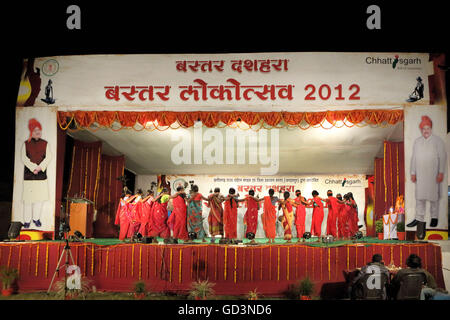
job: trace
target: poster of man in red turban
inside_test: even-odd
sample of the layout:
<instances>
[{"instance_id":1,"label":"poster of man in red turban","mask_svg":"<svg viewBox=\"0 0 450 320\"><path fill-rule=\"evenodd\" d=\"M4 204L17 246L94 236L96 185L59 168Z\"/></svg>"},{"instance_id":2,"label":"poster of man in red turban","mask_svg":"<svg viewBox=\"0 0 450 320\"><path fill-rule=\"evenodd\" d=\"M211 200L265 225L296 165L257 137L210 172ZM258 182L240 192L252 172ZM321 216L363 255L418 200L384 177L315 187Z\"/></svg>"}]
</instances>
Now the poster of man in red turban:
<instances>
[{"instance_id":1,"label":"poster of man in red turban","mask_svg":"<svg viewBox=\"0 0 450 320\"><path fill-rule=\"evenodd\" d=\"M411 180L415 185L416 210L415 219L406 226L411 227L417 226L423 231L422 235L423 237L426 224L425 220L426 202L430 202L430 227L435 227L438 225L439 211L439 200L441 196L440 185L443 181L446 167L447 167L447 155L444 141L438 136L432 134L433 121L428 115L422 115L419 127L421 134L414 142L410 168ZM421 238L419 233L417 237Z\"/></svg>"},{"instance_id":2,"label":"poster of man in red turban","mask_svg":"<svg viewBox=\"0 0 450 320\"><path fill-rule=\"evenodd\" d=\"M33 118L28 121L29 137L23 144L21 152L21 158L24 165L23 199L24 203L23 222L25 229L30 228L37 228L41 227L41 214L43 203L49 199L49 193L47 179L47 167L51 159L50 149L47 141L42 138L42 126L37 119Z\"/></svg>"}]
</instances>

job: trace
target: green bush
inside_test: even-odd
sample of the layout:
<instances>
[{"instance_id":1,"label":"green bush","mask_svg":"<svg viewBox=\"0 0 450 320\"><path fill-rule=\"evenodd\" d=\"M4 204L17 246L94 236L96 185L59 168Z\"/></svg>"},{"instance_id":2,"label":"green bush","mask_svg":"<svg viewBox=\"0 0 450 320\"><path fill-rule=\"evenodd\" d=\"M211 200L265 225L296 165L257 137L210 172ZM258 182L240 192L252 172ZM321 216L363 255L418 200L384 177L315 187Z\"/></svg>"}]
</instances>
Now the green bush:
<instances>
[{"instance_id":1,"label":"green bush","mask_svg":"<svg viewBox=\"0 0 450 320\"><path fill-rule=\"evenodd\" d=\"M383 220L381 219L377 220L376 220L375 224L376 228L376 233L383 233L384 231Z\"/></svg>"},{"instance_id":2,"label":"green bush","mask_svg":"<svg viewBox=\"0 0 450 320\"><path fill-rule=\"evenodd\" d=\"M405 224L402 220L401 222L398 222L397 225L397 232L405 232Z\"/></svg>"}]
</instances>

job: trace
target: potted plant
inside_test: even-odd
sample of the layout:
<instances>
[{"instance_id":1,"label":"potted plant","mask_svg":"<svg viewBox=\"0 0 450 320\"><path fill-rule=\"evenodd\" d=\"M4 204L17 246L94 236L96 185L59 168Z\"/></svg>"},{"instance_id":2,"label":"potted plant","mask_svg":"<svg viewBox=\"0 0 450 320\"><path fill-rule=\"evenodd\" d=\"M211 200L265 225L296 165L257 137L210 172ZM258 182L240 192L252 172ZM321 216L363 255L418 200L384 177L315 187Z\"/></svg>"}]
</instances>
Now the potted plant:
<instances>
[{"instance_id":1,"label":"potted plant","mask_svg":"<svg viewBox=\"0 0 450 320\"><path fill-rule=\"evenodd\" d=\"M384 230L383 221L384 220L380 219L375 222L376 230L377 235L379 240L383 240L384 238Z\"/></svg>"},{"instance_id":2,"label":"potted plant","mask_svg":"<svg viewBox=\"0 0 450 320\"><path fill-rule=\"evenodd\" d=\"M144 281L136 281L134 285L134 295L135 299L139 299L140 300L144 298L146 294L146 285Z\"/></svg>"},{"instance_id":3,"label":"potted plant","mask_svg":"<svg viewBox=\"0 0 450 320\"><path fill-rule=\"evenodd\" d=\"M9 268L5 266L2 266L0 272L0 277L2 284L2 295L5 296L9 296L13 293L14 289L12 286L14 282L18 277L18 270L14 268Z\"/></svg>"},{"instance_id":4,"label":"potted plant","mask_svg":"<svg viewBox=\"0 0 450 320\"><path fill-rule=\"evenodd\" d=\"M311 300L311 296L314 290L314 282L311 281L309 277L307 277L305 278L299 282L298 287L298 291L300 296L300 300Z\"/></svg>"},{"instance_id":5,"label":"potted plant","mask_svg":"<svg viewBox=\"0 0 450 320\"><path fill-rule=\"evenodd\" d=\"M401 221L397 223L397 234L398 240L405 240L405 233L406 235L405 229L405 225L404 221Z\"/></svg>"},{"instance_id":6,"label":"potted plant","mask_svg":"<svg viewBox=\"0 0 450 320\"><path fill-rule=\"evenodd\" d=\"M54 287L56 291L56 297L63 298L67 300L70 300L81 297L79 298L85 299L88 293L91 291L90 286L91 281L85 277L83 276L80 281L80 289L72 289L68 288L65 284L65 280L63 279L62 279L58 281L54 284Z\"/></svg>"},{"instance_id":7,"label":"potted plant","mask_svg":"<svg viewBox=\"0 0 450 320\"><path fill-rule=\"evenodd\" d=\"M194 299L197 300L206 300L206 299L214 294L213 286L215 286L215 283L210 282L207 280L199 281L201 280L194 282L191 284L191 289L189 292L189 297Z\"/></svg>"},{"instance_id":8,"label":"potted plant","mask_svg":"<svg viewBox=\"0 0 450 320\"><path fill-rule=\"evenodd\" d=\"M251 291L249 291L248 295L247 293L248 300L258 300L259 294L257 291L256 287L255 289Z\"/></svg>"}]
</instances>

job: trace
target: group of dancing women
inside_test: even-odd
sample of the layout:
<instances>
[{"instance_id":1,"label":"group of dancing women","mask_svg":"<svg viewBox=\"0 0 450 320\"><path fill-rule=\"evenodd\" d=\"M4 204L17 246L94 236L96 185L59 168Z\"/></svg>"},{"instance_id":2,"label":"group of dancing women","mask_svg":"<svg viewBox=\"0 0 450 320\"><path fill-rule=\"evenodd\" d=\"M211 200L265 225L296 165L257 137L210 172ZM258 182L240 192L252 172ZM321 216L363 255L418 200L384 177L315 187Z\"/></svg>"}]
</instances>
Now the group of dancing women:
<instances>
[{"instance_id":1,"label":"group of dancing women","mask_svg":"<svg viewBox=\"0 0 450 320\"><path fill-rule=\"evenodd\" d=\"M283 213L277 218L283 227L284 239L288 243L292 241L293 224L296 228L299 243L305 233L306 208L313 208L310 235L318 237L322 237L322 225L324 218L324 207L328 207L328 214L326 224L326 235L330 235L337 239L348 239L358 231L358 215L356 203L351 192L344 195L338 194L334 198L332 190L327 190L327 198L321 198L316 190L312 191L312 198L306 199L299 190L295 191L295 198L291 198L289 191L284 191L282 199L274 195L274 189L268 189L268 195L262 198L256 197L254 190L249 190L248 194L240 199L234 188L230 188L227 196L222 195L219 188L215 188L213 193L206 197L201 194L197 185L192 185L188 195L182 186L177 187L176 194L170 195L167 189L162 189L157 197L150 189L145 197L140 189L133 195L126 187L118 206L115 223L120 227L119 239L124 240L138 234L144 237L151 237L155 243L157 237L168 239L181 240L188 243L196 239L206 242L206 233L203 226L203 204L209 207L208 224L212 244L217 236L230 240L237 240L237 208L244 203L247 209L244 216L245 235L253 244L258 225L258 212L262 206L262 224L268 243L274 243L276 236L277 213L280 209ZM168 205L171 201L171 211L169 215Z\"/></svg>"}]
</instances>

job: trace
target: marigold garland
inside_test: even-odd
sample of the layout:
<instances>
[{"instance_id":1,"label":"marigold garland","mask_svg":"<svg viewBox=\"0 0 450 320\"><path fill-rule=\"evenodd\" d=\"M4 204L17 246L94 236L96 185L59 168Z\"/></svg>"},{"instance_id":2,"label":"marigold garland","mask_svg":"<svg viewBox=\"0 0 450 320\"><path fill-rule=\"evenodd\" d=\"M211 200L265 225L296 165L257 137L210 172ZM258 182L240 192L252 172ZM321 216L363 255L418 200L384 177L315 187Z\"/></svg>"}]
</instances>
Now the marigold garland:
<instances>
[{"instance_id":1,"label":"marigold garland","mask_svg":"<svg viewBox=\"0 0 450 320\"><path fill-rule=\"evenodd\" d=\"M330 258L330 248L328 248L328 276L329 274L328 280L331 280L331 267L330 263L331 265Z\"/></svg>"},{"instance_id":2,"label":"marigold garland","mask_svg":"<svg viewBox=\"0 0 450 320\"><path fill-rule=\"evenodd\" d=\"M350 270L349 263L349 247L347 244L346 248L347 246L347 270Z\"/></svg>"},{"instance_id":3,"label":"marigold garland","mask_svg":"<svg viewBox=\"0 0 450 320\"><path fill-rule=\"evenodd\" d=\"M227 280L227 247L225 247L224 258L224 280Z\"/></svg>"},{"instance_id":4,"label":"marigold garland","mask_svg":"<svg viewBox=\"0 0 450 320\"><path fill-rule=\"evenodd\" d=\"M235 249L234 252L234 283L236 283L236 279L237 271L236 273L237 265L237 247L233 248Z\"/></svg>"},{"instance_id":5,"label":"marigold garland","mask_svg":"<svg viewBox=\"0 0 450 320\"><path fill-rule=\"evenodd\" d=\"M142 278L142 246L139 246L139 280L143 279Z\"/></svg>"},{"instance_id":6,"label":"marigold garland","mask_svg":"<svg viewBox=\"0 0 450 320\"><path fill-rule=\"evenodd\" d=\"M48 275L48 264L49 246L47 242L46 247L46 255L45 270L45 277L49 276Z\"/></svg>"},{"instance_id":7,"label":"marigold garland","mask_svg":"<svg viewBox=\"0 0 450 320\"><path fill-rule=\"evenodd\" d=\"M133 245L131 245L132 247L131 265L131 275L133 278L134 272L134 252L135 246Z\"/></svg>"},{"instance_id":8,"label":"marigold garland","mask_svg":"<svg viewBox=\"0 0 450 320\"><path fill-rule=\"evenodd\" d=\"M217 271L218 267L217 254L217 246L215 246L215 280L217 280ZM192 276L191 277L192 279Z\"/></svg>"},{"instance_id":9,"label":"marigold garland","mask_svg":"<svg viewBox=\"0 0 450 320\"><path fill-rule=\"evenodd\" d=\"M38 274L38 270L39 262L38 264L39 254L39 244L38 242L36 253L36 259L35 272L35 276L39 275Z\"/></svg>"},{"instance_id":10,"label":"marigold garland","mask_svg":"<svg viewBox=\"0 0 450 320\"><path fill-rule=\"evenodd\" d=\"M10 266L11 259L12 253L12 247L14 247L10 245L9 248L8 260L7 265L8 269Z\"/></svg>"},{"instance_id":11,"label":"marigold garland","mask_svg":"<svg viewBox=\"0 0 450 320\"><path fill-rule=\"evenodd\" d=\"M289 245L287 248L287 262L286 273L286 277L288 281L289 279L289 261L290 263L289 258L290 258L289 255Z\"/></svg>"},{"instance_id":12,"label":"marigold garland","mask_svg":"<svg viewBox=\"0 0 450 320\"><path fill-rule=\"evenodd\" d=\"M179 250L179 274L178 279L179 277L179 283L181 283L182 279L182 256L183 252L181 248Z\"/></svg>"},{"instance_id":13,"label":"marigold garland","mask_svg":"<svg viewBox=\"0 0 450 320\"><path fill-rule=\"evenodd\" d=\"M277 256L277 281L279 281L280 269L280 248L278 245Z\"/></svg>"},{"instance_id":14,"label":"marigold garland","mask_svg":"<svg viewBox=\"0 0 450 320\"><path fill-rule=\"evenodd\" d=\"M94 272L94 245L92 245L91 248L91 276L93 276ZM120 258L119 260L119 269L120 267ZM120 273L120 268L119 270L119 275Z\"/></svg>"},{"instance_id":15,"label":"marigold garland","mask_svg":"<svg viewBox=\"0 0 450 320\"><path fill-rule=\"evenodd\" d=\"M31 272L31 265L32 249L32 244L30 244L29 249L28 253L29 252L28 270L28 274L32 273Z\"/></svg>"},{"instance_id":16,"label":"marigold garland","mask_svg":"<svg viewBox=\"0 0 450 320\"><path fill-rule=\"evenodd\" d=\"M105 276L108 277L108 266L109 252L110 248L108 247L106 251L106 255L105 268Z\"/></svg>"},{"instance_id":17,"label":"marigold garland","mask_svg":"<svg viewBox=\"0 0 450 320\"><path fill-rule=\"evenodd\" d=\"M21 258L22 254L22 245L20 245L19 248L18 267L17 265L18 273L20 275Z\"/></svg>"},{"instance_id":18,"label":"marigold garland","mask_svg":"<svg viewBox=\"0 0 450 320\"><path fill-rule=\"evenodd\" d=\"M253 276L254 260L254 248L251 248L251 265L250 276L250 280L253 281Z\"/></svg>"},{"instance_id":19,"label":"marigold garland","mask_svg":"<svg viewBox=\"0 0 450 320\"><path fill-rule=\"evenodd\" d=\"M169 281L172 282L172 267L173 253L173 249L171 246L170 251L170 255L169 266L170 264L169 273Z\"/></svg>"}]
</instances>

